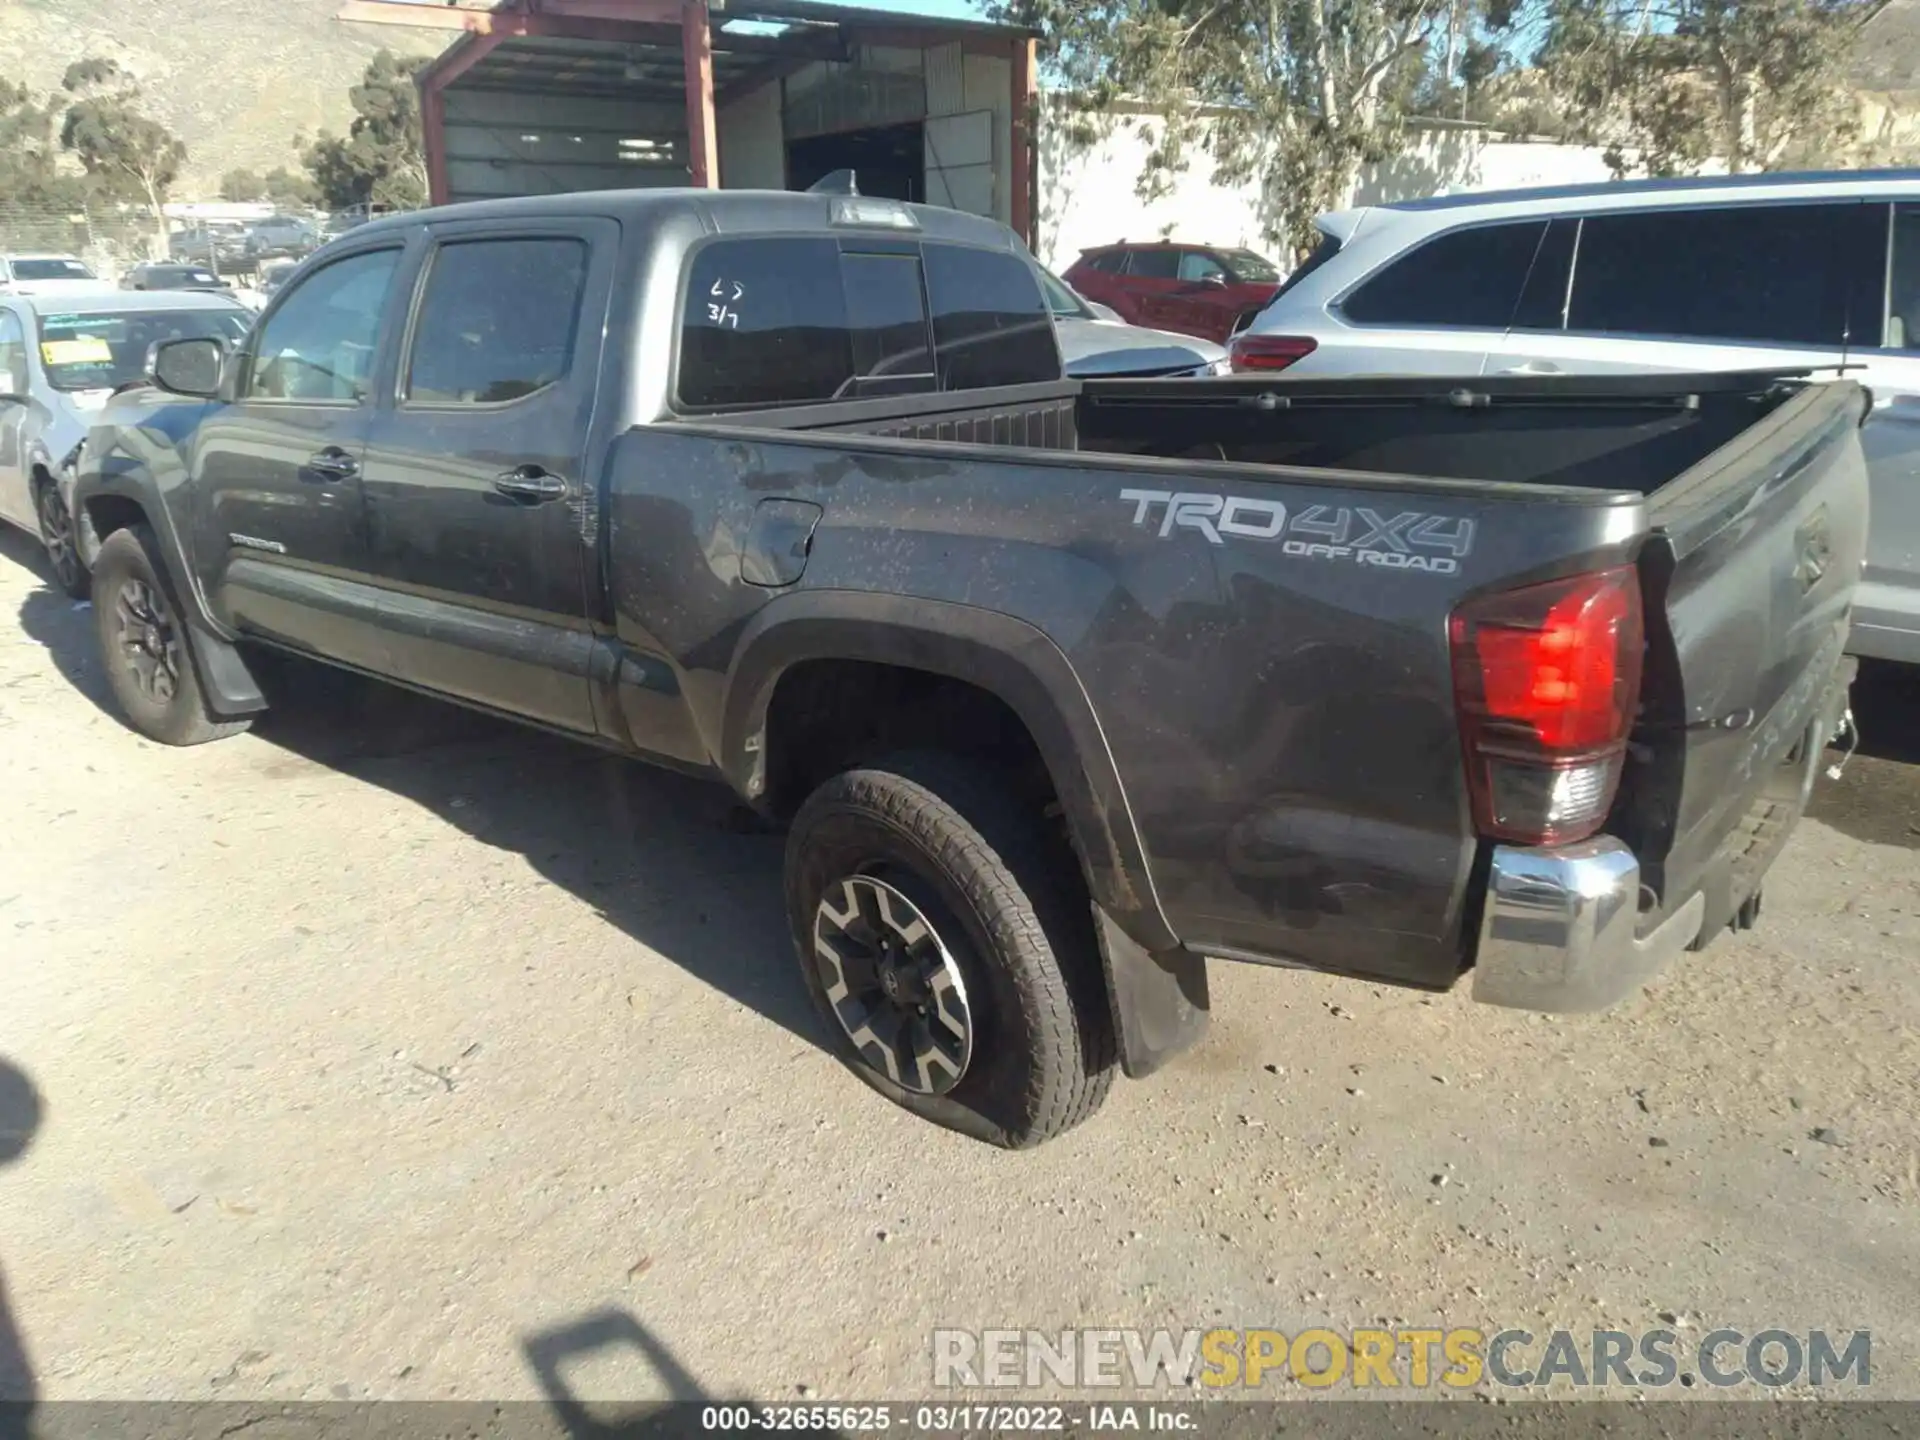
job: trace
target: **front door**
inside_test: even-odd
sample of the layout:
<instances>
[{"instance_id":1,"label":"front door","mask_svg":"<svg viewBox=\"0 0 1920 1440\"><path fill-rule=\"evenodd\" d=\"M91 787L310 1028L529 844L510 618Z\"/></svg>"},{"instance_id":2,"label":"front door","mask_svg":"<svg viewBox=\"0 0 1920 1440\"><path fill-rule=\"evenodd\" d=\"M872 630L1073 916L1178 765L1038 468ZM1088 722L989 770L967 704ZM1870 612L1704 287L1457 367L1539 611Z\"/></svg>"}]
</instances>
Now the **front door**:
<instances>
[{"instance_id":1,"label":"front door","mask_svg":"<svg viewBox=\"0 0 1920 1440\"><path fill-rule=\"evenodd\" d=\"M235 628L369 669L386 668L365 571L365 515L359 471L383 355L391 350L396 283L405 253L398 237L392 245L342 256L307 275L268 312L239 364L232 401L207 418L197 431L193 460L208 595L216 614Z\"/></svg>"},{"instance_id":2,"label":"front door","mask_svg":"<svg viewBox=\"0 0 1920 1440\"><path fill-rule=\"evenodd\" d=\"M394 674L415 684L563 728L590 733L595 729L587 671L592 642L585 595L595 536L594 476L587 469L606 317L619 233L612 221L583 219L501 226L451 225L436 231L392 408L381 409L369 437L362 475L368 510L370 568L378 584Z\"/></svg>"}]
</instances>

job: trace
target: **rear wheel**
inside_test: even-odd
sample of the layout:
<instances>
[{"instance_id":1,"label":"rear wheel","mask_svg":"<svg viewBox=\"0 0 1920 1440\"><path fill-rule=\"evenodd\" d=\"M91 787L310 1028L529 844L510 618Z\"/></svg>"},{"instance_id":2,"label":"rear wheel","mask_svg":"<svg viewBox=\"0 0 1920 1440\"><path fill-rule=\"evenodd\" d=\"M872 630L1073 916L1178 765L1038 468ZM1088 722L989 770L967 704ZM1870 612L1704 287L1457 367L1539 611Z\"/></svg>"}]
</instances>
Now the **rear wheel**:
<instances>
[{"instance_id":1,"label":"rear wheel","mask_svg":"<svg viewBox=\"0 0 1920 1440\"><path fill-rule=\"evenodd\" d=\"M873 1088L920 1117L1010 1149L1038 1145L1094 1114L1110 1089L1116 1051L1088 901L1072 856L991 773L949 756L911 754L836 775L807 799L791 827L786 860L787 906L805 981L842 1060Z\"/></svg>"},{"instance_id":2,"label":"rear wheel","mask_svg":"<svg viewBox=\"0 0 1920 1440\"><path fill-rule=\"evenodd\" d=\"M113 532L102 544L93 571L96 629L109 683L125 717L136 731L163 744L182 746L198 744L245 731L249 720L218 720L208 710L187 649L187 639L179 608L153 557L156 547L152 533L146 525L133 525Z\"/></svg>"},{"instance_id":3,"label":"rear wheel","mask_svg":"<svg viewBox=\"0 0 1920 1440\"><path fill-rule=\"evenodd\" d=\"M41 538L57 583L66 594L77 600L87 599L90 587L90 577L79 556L75 522L56 481L44 477L38 486L36 500Z\"/></svg>"}]
</instances>

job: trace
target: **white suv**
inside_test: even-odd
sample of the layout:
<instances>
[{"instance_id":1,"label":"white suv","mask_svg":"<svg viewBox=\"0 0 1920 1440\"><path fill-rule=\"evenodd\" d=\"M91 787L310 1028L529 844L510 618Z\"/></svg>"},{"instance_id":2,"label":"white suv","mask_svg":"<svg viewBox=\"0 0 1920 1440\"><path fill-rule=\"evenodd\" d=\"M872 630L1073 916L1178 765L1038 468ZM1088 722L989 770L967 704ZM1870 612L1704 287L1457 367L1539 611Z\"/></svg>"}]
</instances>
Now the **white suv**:
<instances>
[{"instance_id":1,"label":"white suv","mask_svg":"<svg viewBox=\"0 0 1920 1440\"><path fill-rule=\"evenodd\" d=\"M1873 391L1875 406L1864 436L1873 482L1873 523L1851 647L1858 654L1920 664L1920 171L1862 171L1641 182L1465 195L1339 212L1319 218L1323 243L1231 345L1235 370L1300 376L1557 374L1839 367Z\"/></svg>"}]
</instances>

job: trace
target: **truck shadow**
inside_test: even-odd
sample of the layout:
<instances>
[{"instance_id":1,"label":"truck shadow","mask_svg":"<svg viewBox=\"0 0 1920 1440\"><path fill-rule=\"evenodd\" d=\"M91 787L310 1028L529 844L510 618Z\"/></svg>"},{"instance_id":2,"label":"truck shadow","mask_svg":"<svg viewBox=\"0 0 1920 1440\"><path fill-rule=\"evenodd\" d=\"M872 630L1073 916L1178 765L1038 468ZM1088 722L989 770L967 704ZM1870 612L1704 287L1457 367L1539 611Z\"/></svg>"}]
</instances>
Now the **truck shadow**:
<instances>
[{"instance_id":1,"label":"truck shadow","mask_svg":"<svg viewBox=\"0 0 1920 1440\"><path fill-rule=\"evenodd\" d=\"M1855 840L1920 850L1920 668L1863 660L1851 697L1860 744L1837 782L1820 775L1816 782L1807 815Z\"/></svg>"},{"instance_id":2,"label":"truck shadow","mask_svg":"<svg viewBox=\"0 0 1920 1440\"><path fill-rule=\"evenodd\" d=\"M25 1435L37 1388L16 1320L10 1310L4 1269L0 1267L0 1436ZM24 1155L40 1126L45 1108L39 1093L28 1074L0 1056L0 1169Z\"/></svg>"},{"instance_id":3,"label":"truck shadow","mask_svg":"<svg viewBox=\"0 0 1920 1440\"><path fill-rule=\"evenodd\" d=\"M274 707L256 723L254 734L284 754L260 767L268 782L296 780L311 764L342 772L408 799L489 846L520 854L541 878L586 902L621 932L813 1045L823 1038L797 969L782 902L781 839L744 823L745 813L722 788L314 663L269 657L260 676ZM39 547L22 534L0 533L0 559L19 564L44 582L20 606L20 626L73 686L120 723L95 654L93 616L53 588Z\"/></svg>"},{"instance_id":4,"label":"truck shadow","mask_svg":"<svg viewBox=\"0 0 1920 1440\"><path fill-rule=\"evenodd\" d=\"M817 1021L796 968L782 900L782 839L762 828L720 787L328 667L275 656L260 668L272 708L256 722L254 733L290 757L262 768L269 779L294 779L311 763L350 775L414 802L480 842L521 855L541 878L591 905L607 923L810 1043L818 1043Z\"/></svg>"}]
</instances>

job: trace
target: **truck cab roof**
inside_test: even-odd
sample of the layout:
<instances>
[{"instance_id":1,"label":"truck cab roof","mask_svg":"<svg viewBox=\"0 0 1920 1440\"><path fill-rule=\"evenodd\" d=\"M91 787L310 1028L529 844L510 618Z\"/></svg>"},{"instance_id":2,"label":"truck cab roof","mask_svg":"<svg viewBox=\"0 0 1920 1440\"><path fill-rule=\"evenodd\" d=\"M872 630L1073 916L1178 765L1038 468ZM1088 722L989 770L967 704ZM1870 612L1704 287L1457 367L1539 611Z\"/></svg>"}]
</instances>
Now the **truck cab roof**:
<instances>
[{"instance_id":1,"label":"truck cab roof","mask_svg":"<svg viewBox=\"0 0 1920 1440\"><path fill-rule=\"evenodd\" d=\"M654 223L691 215L710 233L890 232L1002 250L1021 249L1011 230L996 221L947 209L882 198L767 190L717 190L677 187L640 190L611 190L476 201L436 209L429 213L435 223L590 215ZM381 216L349 232L357 239L389 230L401 230L420 223L420 211Z\"/></svg>"}]
</instances>

